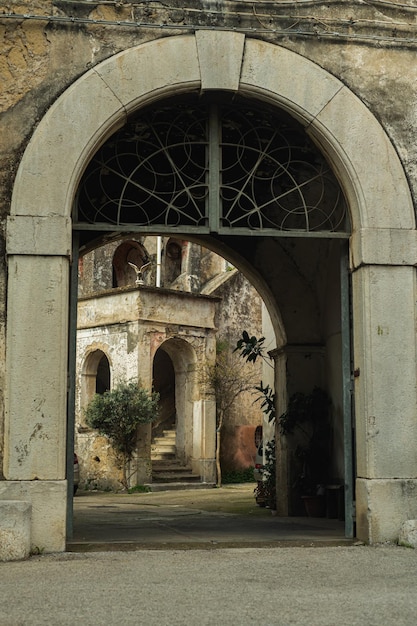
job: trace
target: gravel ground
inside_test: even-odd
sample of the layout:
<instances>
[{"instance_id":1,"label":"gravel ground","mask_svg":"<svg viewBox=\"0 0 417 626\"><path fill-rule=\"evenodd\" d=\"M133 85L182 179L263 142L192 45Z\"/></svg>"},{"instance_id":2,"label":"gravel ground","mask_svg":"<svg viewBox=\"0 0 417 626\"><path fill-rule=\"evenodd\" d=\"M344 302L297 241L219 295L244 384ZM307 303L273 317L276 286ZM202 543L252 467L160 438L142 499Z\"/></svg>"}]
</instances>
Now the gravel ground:
<instances>
[{"instance_id":1,"label":"gravel ground","mask_svg":"<svg viewBox=\"0 0 417 626\"><path fill-rule=\"evenodd\" d=\"M310 625L314 626L333 625L415 625L417 621L417 551L393 546L350 546L352 547L194 550L145 550L134 552L67 553L33 557L26 562L0 563L0 626L81 624L86 625L140 624L164 626L173 625Z\"/></svg>"}]
</instances>

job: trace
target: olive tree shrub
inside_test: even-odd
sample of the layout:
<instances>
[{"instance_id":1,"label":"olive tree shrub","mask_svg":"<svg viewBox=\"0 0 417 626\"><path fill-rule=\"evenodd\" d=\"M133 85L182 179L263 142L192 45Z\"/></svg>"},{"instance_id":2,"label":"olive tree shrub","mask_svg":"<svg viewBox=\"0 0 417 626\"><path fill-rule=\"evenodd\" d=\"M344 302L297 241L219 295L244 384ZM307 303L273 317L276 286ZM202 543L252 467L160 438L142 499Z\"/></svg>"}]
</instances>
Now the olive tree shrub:
<instances>
[{"instance_id":1,"label":"olive tree shrub","mask_svg":"<svg viewBox=\"0 0 417 626\"><path fill-rule=\"evenodd\" d=\"M137 444L137 426L151 422L157 418L159 407L159 393L144 389L140 384L133 381L121 382L111 390L101 394L96 394L85 410L86 424L108 438L120 460L123 475L122 484L127 490L128 486L128 466L133 457Z\"/></svg>"}]
</instances>

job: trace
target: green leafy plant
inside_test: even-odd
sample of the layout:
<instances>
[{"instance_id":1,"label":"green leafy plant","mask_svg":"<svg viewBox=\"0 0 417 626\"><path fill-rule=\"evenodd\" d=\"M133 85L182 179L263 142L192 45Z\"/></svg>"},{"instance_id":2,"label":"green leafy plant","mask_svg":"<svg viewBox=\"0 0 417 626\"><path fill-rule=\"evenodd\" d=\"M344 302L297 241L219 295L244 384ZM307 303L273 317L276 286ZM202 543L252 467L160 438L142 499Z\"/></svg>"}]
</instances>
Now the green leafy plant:
<instances>
[{"instance_id":1,"label":"green leafy plant","mask_svg":"<svg viewBox=\"0 0 417 626\"><path fill-rule=\"evenodd\" d=\"M144 485L139 484L129 488L128 491L129 494L140 493L149 493L151 490L150 486Z\"/></svg>"},{"instance_id":2,"label":"green leafy plant","mask_svg":"<svg viewBox=\"0 0 417 626\"><path fill-rule=\"evenodd\" d=\"M255 401L261 403L261 408L263 412L268 418L268 422L272 422L276 419L275 400L276 396L272 389L268 384L264 387L262 380L259 385L255 387L255 391L259 392L259 394Z\"/></svg>"},{"instance_id":3,"label":"green leafy plant","mask_svg":"<svg viewBox=\"0 0 417 626\"><path fill-rule=\"evenodd\" d=\"M114 449L120 458L123 475L122 484L127 490L128 484L127 467L132 458L137 445L137 427L141 424L152 422L158 415L159 394L145 389L134 381L120 383L113 389L102 394L96 394L85 411L85 416L87 425L97 430L109 439Z\"/></svg>"},{"instance_id":4,"label":"green leafy plant","mask_svg":"<svg viewBox=\"0 0 417 626\"><path fill-rule=\"evenodd\" d=\"M262 481L259 481L254 491L255 497L258 504L269 508L272 510L276 510L276 456L275 439L271 439L265 446L265 463L264 465Z\"/></svg>"},{"instance_id":5,"label":"green leafy plant","mask_svg":"<svg viewBox=\"0 0 417 626\"><path fill-rule=\"evenodd\" d=\"M249 467L242 470L236 470L225 472L223 472L222 479L223 484L237 484L241 483L254 482L254 467Z\"/></svg>"},{"instance_id":6,"label":"green leafy plant","mask_svg":"<svg viewBox=\"0 0 417 626\"><path fill-rule=\"evenodd\" d=\"M304 495L316 494L318 485L326 482L329 464L329 452L330 432L329 417L330 399L324 390L317 387L309 394L298 392L292 395L289 401L287 410L277 418L279 430L282 435L296 437L299 441L294 454L296 461L300 468L294 486ZM258 339L254 336L250 336L247 331L243 331L241 339L237 343L235 350L248 362L255 362L259 358L266 359L264 352L264 337ZM270 422L276 420L275 403L275 394L269 385L264 385L262 381L255 389L260 394L255 401L261 403L261 407ZM266 498L270 498L273 491L275 495L275 443L269 451L271 469L264 472L264 483L259 488L264 490Z\"/></svg>"},{"instance_id":7,"label":"green leafy plant","mask_svg":"<svg viewBox=\"0 0 417 626\"><path fill-rule=\"evenodd\" d=\"M276 508L276 456L275 439L273 439L267 443L265 447L265 462L263 474L263 480L264 482L267 506L274 511Z\"/></svg>"},{"instance_id":8,"label":"green leafy plant","mask_svg":"<svg viewBox=\"0 0 417 626\"><path fill-rule=\"evenodd\" d=\"M258 502L263 503L272 510L276 510L276 456L275 439L273 439L265 445L265 461L262 481L260 481L255 489L255 496ZM234 351L239 352L240 356L248 362L255 363L258 358L262 359L272 367L270 362L265 355L264 337L258 338L249 335L248 331L243 331L241 339L237 343ZM254 402L260 402L261 408L269 422L274 422L276 418L276 414L275 403L276 397L275 393L268 383L266 387L262 380L254 389L258 395Z\"/></svg>"},{"instance_id":9,"label":"green leafy plant","mask_svg":"<svg viewBox=\"0 0 417 626\"><path fill-rule=\"evenodd\" d=\"M239 355L243 358L248 362L255 362L258 357L265 358L264 353L264 346L265 338L263 337L259 338L259 339L254 336L250 336L247 331L243 331L241 339L239 339L233 352L239 351Z\"/></svg>"}]
</instances>

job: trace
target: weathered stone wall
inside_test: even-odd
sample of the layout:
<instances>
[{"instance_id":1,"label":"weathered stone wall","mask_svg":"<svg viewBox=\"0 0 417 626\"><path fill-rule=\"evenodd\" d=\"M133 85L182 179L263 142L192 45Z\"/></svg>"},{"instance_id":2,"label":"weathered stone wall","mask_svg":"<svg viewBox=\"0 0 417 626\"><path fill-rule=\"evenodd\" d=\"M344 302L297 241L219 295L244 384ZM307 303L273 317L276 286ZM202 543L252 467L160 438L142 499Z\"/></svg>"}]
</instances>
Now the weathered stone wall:
<instances>
[{"instance_id":1,"label":"weathered stone wall","mask_svg":"<svg viewBox=\"0 0 417 626\"><path fill-rule=\"evenodd\" d=\"M249 6L246 2L201 3L189 2L147 3L107 1L12 0L3 2L0 28L2 51L0 66L1 92L0 105L4 115L2 122L2 165L8 165L3 173L7 185L3 192L7 198L20 152L38 121L60 93L85 71L109 56L139 43L163 36L179 34L201 27L236 28L289 48L310 59L342 80L368 105L390 134L411 174L415 176L415 153L412 145L416 130L415 80L417 71L413 62L416 43L417 9L412 3L375 1L366 4L357 0L338 2L275 2L256 2Z\"/></svg>"},{"instance_id":2,"label":"weathered stone wall","mask_svg":"<svg viewBox=\"0 0 417 626\"><path fill-rule=\"evenodd\" d=\"M263 337L262 316L262 301L254 288L241 273L235 273L212 294L222 298L217 308L216 319L216 325L219 330L218 337L220 341L226 341L233 349L245 329L251 336ZM262 414L259 403L255 403L256 396L252 390L239 396L228 417L226 429L232 429L244 425L262 424ZM247 373L248 379L256 385L263 379L262 372L262 361L246 365L240 357L236 356L236 366Z\"/></svg>"}]
</instances>

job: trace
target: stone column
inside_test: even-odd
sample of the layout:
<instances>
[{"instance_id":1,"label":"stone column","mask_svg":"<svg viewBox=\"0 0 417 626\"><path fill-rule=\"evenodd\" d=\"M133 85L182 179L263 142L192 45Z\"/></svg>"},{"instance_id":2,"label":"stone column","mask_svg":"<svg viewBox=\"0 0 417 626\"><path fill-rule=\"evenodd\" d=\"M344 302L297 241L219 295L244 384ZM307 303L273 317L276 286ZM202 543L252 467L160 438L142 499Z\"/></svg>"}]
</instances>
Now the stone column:
<instances>
[{"instance_id":1,"label":"stone column","mask_svg":"<svg viewBox=\"0 0 417 626\"><path fill-rule=\"evenodd\" d=\"M417 477L416 310L416 271L414 265L416 243L414 231L373 231L356 234L352 244L354 352L357 480L356 485L356 517L358 538L372 543L397 540L401 526L408 519L417 518Z\"/></svg>"},{"instance_id":2,"label":"stone column","mask_svg":"<svg viewBox=\"0 0 417 626\"><path fill-rule=\"evenodd\" d=\"M151 447L152 433L152 424L142 424L138 426L137 449L133 463L137 465L131 479L131 486L152 483L152 477ZM137 348L137 369L136 376L142 387L151 391L152 389L152 369L153 359L156 349L155 345L153 345L153 334L148 332L142 328L139 321L137 333L138 337ZM139 295L138 304L140 301L140 293Z\"/></svg>"},{"instance_id":3,"label":"stone column","mask_svg":"<svg viewBox=\"0 0 417 626\"><path fill-rule=\"evenodd\" d=\"M46 219L21 216L9 219L7 240L9 278L8 285L7 346L6 364L7 372L4 472L6 481L0 483L0 500L12 500L27 501L32 504L31 545L47 551L65 550L66 504L67 493L66 478L66 427L68 319L69 251L70 233L67 220L56 218Z\"/></svg>"},{"instance_id":4,"label":"stone column","mask_svg":"<svg viewBox=\"0 0 417 626\"><path fill-rule=\"evenodd\" d=\"M216 405L214 400L198 400L193 403L193 455L191 460L194 473L200 474L201 482L216 483Z\"/></svg>"}]
</instances>

